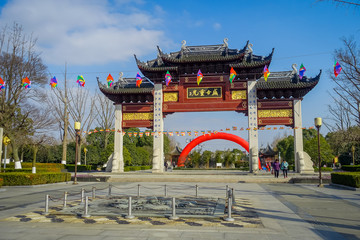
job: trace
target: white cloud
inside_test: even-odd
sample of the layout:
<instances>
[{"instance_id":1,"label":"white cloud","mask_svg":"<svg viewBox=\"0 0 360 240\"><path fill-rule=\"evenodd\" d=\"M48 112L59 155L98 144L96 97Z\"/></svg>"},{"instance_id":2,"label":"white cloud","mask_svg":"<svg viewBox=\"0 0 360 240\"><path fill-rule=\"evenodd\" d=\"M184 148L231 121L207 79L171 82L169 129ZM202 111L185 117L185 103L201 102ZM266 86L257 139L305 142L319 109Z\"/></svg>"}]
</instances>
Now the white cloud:
<instances>
[{"instance_id":1,"label":"white cloud","mask_svg":"<svg viewBox=\"0 0 360 240\"><path fill-rule=\"evenodd\" d=\"M221 24L219 23L214 23L213 27L216 31L217 30L221 29Z\"/></svg>"},{"instance_id":2,"label":"white cloud","mask_svg":"<svg viewBox=\"0 0 360 240\"><path fill-rule=\"evenodd\" d=\"M104 64L113 61L121 61L129 59L134 53L140 56L154 51L155 47L159 42L166 41L163 32L155 29L155 26L161 23L160 19L146 12L136 8L136 4L142 4L140 0L135 3L129 3L129 1L118 1L131 5L131 10L121 11L121 7L116 8L107 1L85 0L34 0L30 1L26 0L11 0L2 8L0 19L0 23L11 25L13 21L23 25L25 31L34 33L38 38L38 49L42 52L42 56L46 63L55 64L62 64L66 61L70 64L79 65Z\"/></svg>"}]
</instances>

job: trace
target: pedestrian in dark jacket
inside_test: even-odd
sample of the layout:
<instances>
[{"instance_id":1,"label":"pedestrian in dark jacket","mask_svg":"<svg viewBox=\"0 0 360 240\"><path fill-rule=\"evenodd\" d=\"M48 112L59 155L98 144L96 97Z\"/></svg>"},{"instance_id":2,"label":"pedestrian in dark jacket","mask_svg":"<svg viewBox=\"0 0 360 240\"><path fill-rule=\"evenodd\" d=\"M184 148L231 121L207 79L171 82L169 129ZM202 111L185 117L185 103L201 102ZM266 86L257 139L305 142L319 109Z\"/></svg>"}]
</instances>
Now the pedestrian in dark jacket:
<instances>
[{"instance_id":1,"label":"pedestrian in dark jacket","mask_svg":"<svg viewBox=\"0 0 360 240\"><path fill-rule=\"evenodd\" d=\"M280 166L279 161L280 160L276 159L274 164L274 168L275 178L278 178L279 174Z\"/></svg>"}]
</instances>

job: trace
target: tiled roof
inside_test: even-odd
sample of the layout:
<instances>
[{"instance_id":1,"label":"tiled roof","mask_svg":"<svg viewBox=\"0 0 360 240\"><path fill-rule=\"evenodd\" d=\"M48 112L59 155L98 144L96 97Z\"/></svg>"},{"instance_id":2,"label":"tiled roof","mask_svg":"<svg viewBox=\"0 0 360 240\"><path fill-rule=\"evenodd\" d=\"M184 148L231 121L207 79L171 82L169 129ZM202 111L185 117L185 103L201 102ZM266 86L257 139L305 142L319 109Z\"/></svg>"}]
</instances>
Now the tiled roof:
<instances>
[{"instance_id":1,"label":"tiled roof","mask_svg":"<svg viewBox=\"0 0 360 240\"><path fill-rule=\"evenodd\" d=\"M271 72L266 82L265 81L264 77L261 77L258 81L256 85L257 89L261 90L272 89L290 89L311 88L315 86L318 82L320 78L321 73L321 69L320 72L317 76L313 78L309 78L305 76L300 80L296 72L294 75L291 71L281 72Z\"/></svg>"}]
</instances>

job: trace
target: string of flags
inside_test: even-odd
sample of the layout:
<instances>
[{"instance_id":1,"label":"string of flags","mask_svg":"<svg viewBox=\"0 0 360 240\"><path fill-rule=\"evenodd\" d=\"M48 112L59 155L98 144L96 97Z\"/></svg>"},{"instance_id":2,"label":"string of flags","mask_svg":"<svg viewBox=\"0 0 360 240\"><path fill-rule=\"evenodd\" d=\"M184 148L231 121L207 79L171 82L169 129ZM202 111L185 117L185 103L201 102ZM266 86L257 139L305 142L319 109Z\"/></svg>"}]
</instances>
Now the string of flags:
<instances>
[{"instance_id":1,"label":"string of flags","mask_svg":"<svg viewBox=\"0 0 360 240\"><path fill-rule=\"evenodd\" d=\"M342 68L338 61L335 61L334 66L334 74L336 78L342 70ZM22 79L21 86L26 89L31 88L31 82L28 77ZM232 83L237 75L236 71L231 66L229 78L230 83ZM168 70L165 75L165 81L167 87L172 82L172 76ZM82 75L78 75L76 83L77 82L80 87L85 87L85 80ZM301 63L299 71L299 76L300 80L303 78L306 70L305 66ZM269 78L270 72L266 64L263 70L263 74L265 81ZM204 77L204 76L199 68L197 75L197 84L200 85L200 84ZM113 87L111 86L115 83L113 78L110 73L106 79L107 81L108 87ZM56 88L58 84L56 77L50 78L50 84L51 88ZM136 78L136 87L140 87L142 83L142 78L138 72ZM5 82L0 76L0 92L5 89Z\"/></svg>"},{"instance_id":2,"label":"string of flags","mask_svg":"<svg viewBox=\"0 0 360 240\"><path fill-rule=\"evenodd\" d=\"M219 132L223 132L225 130L221 129L219 131L215 130L211 130L191 131L161 131L163 132L158 131L154 132L155 131L125 131L117 130L117 132L124 134L122 135L128 134L129 137L135 137L140 136L138 137L149 136L153 136L157 134L161 135L162 134L170 136L195 136L195 137L207 134L215 134ZM250 128L246 128L242 127L238 130L240 131L259 130L285 130L299 129L299 127L270 127ZM91 134L101 132L115 132L115 129L95 129L95 130L87 132L88 131L83 131L83 133L87 134ZM235 125L231 128L226 128L225 131L237 131L238 129ZM301 129L305 130L306 129L314 129L313 125L310 127L302 127Z\"/></svg>"}]
</instances>

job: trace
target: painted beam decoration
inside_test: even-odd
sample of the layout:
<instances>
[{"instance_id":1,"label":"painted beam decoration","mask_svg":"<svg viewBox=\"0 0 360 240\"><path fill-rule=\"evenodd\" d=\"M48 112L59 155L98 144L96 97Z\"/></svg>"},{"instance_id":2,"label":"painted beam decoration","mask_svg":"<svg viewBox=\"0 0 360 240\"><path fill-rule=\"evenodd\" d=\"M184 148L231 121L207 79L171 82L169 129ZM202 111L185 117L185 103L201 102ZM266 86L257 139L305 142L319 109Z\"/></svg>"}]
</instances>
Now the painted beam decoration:
<instances>
[{"instance_id":1,"label":"painted beam decoration","mask_svg":"<svg viewBox=\"0 0 360 240\"><path fill-rule=\"evenodd\" d=\"M123 104L123 120L122 125L124 129L132 127L143 127L152 128L154 123L154 93L154 84L162 84L162 117L175 112L226 111L237 111L249 116L248 103L248 81L255 81L255 91L257 106L257 128L261 129L269 125L284 125L292 128L294 123L293 100L301 99L319 83L321 72L315 77L305 77L305 67L301 64L299 74L297 70L277 72L269 70L274 50L267 56L260 56L253 53L252 44L248 42L240 49L230 49L226 40L223 44L214 45L186 46L185 40L179 52L164 53L158 46L158 54L156 59L142 62L135 57L137 65L142 74L147 81L143 82L139 72L135 78L123 78L118 83L109 85L98 82L100 90L111 100L116 104ZM335 63L334 70L335 74L339 74L342 68ZM175 130L172 134L177 135Z\"/></svg>"}]
</instances>

